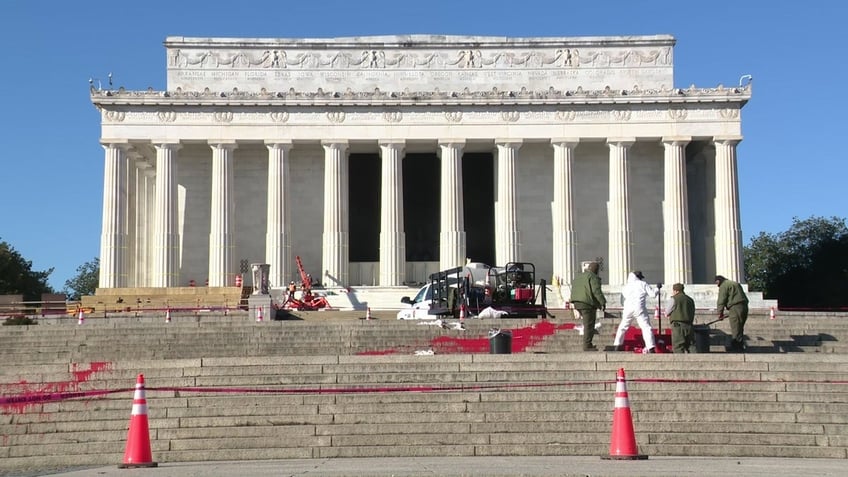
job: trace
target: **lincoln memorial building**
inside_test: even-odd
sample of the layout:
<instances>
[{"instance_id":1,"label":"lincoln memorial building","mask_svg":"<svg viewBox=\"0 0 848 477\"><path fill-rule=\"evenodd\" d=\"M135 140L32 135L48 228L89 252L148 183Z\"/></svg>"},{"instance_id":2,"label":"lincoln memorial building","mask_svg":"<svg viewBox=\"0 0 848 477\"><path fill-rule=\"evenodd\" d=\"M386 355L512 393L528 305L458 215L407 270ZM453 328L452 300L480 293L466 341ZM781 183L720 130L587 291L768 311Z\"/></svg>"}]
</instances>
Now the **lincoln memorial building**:
<instances>
[{"instance_id":1,"label":"lincoln memorial building","mask_svg":"<svg viewBox=\"0 0 848 477\"><path fill-rule=\"evenodd\" d=\"M105 163L99 287L186 287L190 281L215 287L232 286L237 275L249 275L251 263L270 264L269 285L279 287L299 278L295 256L322 285L395 287L425 281L430 273L472 261L500 265L515 261L534 262L538 278L569 284L584 260L603 259L602 282L612 288L624 283L629 271L640 268L651 282L710 284L715 273L744 282L736 153L741 138L741 110L751 97L751 82L703 87L674 85L674 38L667 35L646 36L521 38L415 35L312 39L166 38L167 88L136 91L91 86L91 100L100 113Z\"/></svg>"}]
</instances>

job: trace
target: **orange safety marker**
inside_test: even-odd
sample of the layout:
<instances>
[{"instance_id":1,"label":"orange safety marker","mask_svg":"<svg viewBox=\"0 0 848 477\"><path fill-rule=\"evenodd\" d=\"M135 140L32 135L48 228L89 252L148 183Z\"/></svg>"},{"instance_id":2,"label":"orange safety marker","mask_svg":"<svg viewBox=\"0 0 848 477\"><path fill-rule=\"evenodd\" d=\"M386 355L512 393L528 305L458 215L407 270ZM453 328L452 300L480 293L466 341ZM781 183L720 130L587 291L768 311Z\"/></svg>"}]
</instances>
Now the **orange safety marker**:
<instances>
[{"instance_id":1,"label":"orange safety marker","mask_svg":"<svg viewBox=\"0 0 848 477\"><path fill-rule=\"evenodd\" d=\"M369 321L372 319L371 311L370 307L367 307L366 310L366 320Z\"/></svg>"},{"instance_id":2,"label":"orange safety marker","mask_svg":"<svg viewBox=\"0 0 848 477\"><path fill-rule=\"evenodd\" d=\"M122 468L157 467L157 463L152 461L151 447L149 433L149 429L147 413L147 405L145 396L144 379L143 374L139 374L137 378L126 446L123 463L117 467Z\"/></svg>"},{"instance_id":3,"label":"orange safety marker","mask_svg":"<svg viewBox=\"0 0 848 477\"><path fill-rule=\"evenodd\" d=\"M776 316L774 307L772 307L770 308L770 312L769 319L771 320L775 320Z\"/></svg>"},{"instance_id":4,"label":"orange safety marker","mask_svg":"<svg viewBox=\"0 0 848 477\"><path fill-rule=\"evenodd\" d=\"M262 322L263 320L263 307L261 306L257 308L256 319L257 322Z\"/></svg>"},{"instance_id":5,"label":"orange safety marker","mask_svg":"<svg viewBox=\"0 0 848 477\"><path fill-rule=\"evenodd\" d=\"M601 459L626 460L643 460L649 457L638 453L628 395L626 388L625 373L624 369L620 368L617 373L616 384L614 412L610 446L610 455Z\"/></svg>"},{"instance_id":6,"label":"orange safety marker","mask_svg":"<svg viewBox=\"0 0 848 477\"><path fill-rule=\"evenodd\" d=\"M464 303L460 305L459 316L459 320L461 323L465 321L466 315L466 308Z\"/></svg>"},{"instance_id":7,"label":"orange safety marker","mask_svg":"<svg viewBox=\"0 0 848 477\"><path fill-rule=\"evenodd\" d=\"M78 318L78 325L80 325L84 324L85 320L84 314L84 310L81 308L79 309Z\"/></svg>"},{"instance_id":8,"label":"orange safety marker","mask_svg":"<svg viewBox=\"0 0 848 477\"><path fill-rule=\"evenodd\" d=\"M166 323L170 323L171 321L171 315L170 308L167 308L166 310L165 321Z\"/></svg>"}]
</instances>

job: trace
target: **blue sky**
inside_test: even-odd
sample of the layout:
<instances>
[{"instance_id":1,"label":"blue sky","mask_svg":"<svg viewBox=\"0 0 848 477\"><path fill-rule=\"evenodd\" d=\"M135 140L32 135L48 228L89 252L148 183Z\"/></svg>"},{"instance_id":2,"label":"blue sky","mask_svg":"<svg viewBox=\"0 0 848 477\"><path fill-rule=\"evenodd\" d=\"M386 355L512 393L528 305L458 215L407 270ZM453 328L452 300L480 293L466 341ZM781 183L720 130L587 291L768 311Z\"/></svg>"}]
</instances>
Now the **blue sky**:
<instances>
[{"instance_id":1,"label":"blue sky","mask_svg":"<svg viewBox=\"0 0 848 477\"><path fill-rule=\"evenodd\" d=\"M744 139L738 150L742 229L745 243L761 232L780 232L788 229L794 217L848 217L844 188L846 172L846 62L846 3L831 1L782 2L580 1L370 1L193 1L94 2L27 0L6 0L0 14L0 41L4 45L0 78L3 118L0 130L0 236L32 263L35 270L55 269L48 282L58 290L76 274L77 267L99 255L104 154L100 144L99 115L89 100L88 81L91 76L105 83L111 71L116 88L165 90L166 60L163 42L167 36L281 38L411 34L514 36L584 36L669 34L675 36L675 87L736 85L742 75L753 74L753 98L742 111Z\"/></svg>"}]
</instances>

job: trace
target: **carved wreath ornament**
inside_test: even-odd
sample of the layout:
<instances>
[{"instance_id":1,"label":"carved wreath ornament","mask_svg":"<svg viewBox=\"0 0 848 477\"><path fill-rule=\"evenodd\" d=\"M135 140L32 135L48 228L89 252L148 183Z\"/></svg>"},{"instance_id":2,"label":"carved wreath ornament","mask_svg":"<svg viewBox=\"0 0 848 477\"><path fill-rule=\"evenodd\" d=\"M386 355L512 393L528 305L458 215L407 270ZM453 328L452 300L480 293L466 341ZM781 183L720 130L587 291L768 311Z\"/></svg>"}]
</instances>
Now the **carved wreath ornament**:
<instances>
[{"instance_id":1,"label":"carved wreath ornament","mask_svg":"<svg viewBox=\"0 0 848 477\"><path fill-rule=\"evenodd\" d=\"M461 121L462 117L462 111L445 111L444 114L445 118L450 122L457 123Z\"/></svg>"},{"instance_id":2,"label":"carved wreath ornament","mask_svg":"<svg viewBox=\"0 0 848 477\"><path fill-rule=\"evenodd\" d=\"M344 122L345 118L345 112L343 111L331 111L327 112L327 117L330 122L336 123L340 123Z\"/></svg>"},{"instance_id":3,"label":"carved wreath ornament","mask_svg":"<svg viewBox=\"0 0 848 477\"><path fill-rule=\"evenodd\" d=\"M156 114L160 122L173 122L176 120L177 114L174 110L168 110L164 111L160 111Z\"/></svg>"},{"instance_id":4,"label":"carved wreath ornament","mask_svg":"<svg viewBox=\"0 0 848 477\"><path fill-rule=\"evenodd\" d=\"M214 118L216 122L226 123L230 123L234 117L234 113L231 111L218 111L214 113Z\"/></svg>"},{"instance_id":5,"label":"carved wreath ornament","mask_svg":"<svg viewBox=\"0 0 848 477\"><path fill-rule=\"evenodd\" d=\"M500 115L502 120L506 122L516 122L519 120L520 116L520 112L516 111L502 111Z\"/></svg>"},{"instance_id":6,"label":"carved wreath ornament","mask_svg":"<svg viewBox=\"0 0 848 477\"><path fill-rule=\"evenodd\" d=\"M275 111L270 113L271 120L277 123L284 123L288 121L289 117L289 113L286 111Z\"/></svg>"},{"instance_id":7,"label":"carved wreath ornament","mask_svg":"<svg viewBox=\"0 0 848 477\"><path fill-rule=\"evenodd\" d=\"M383 113L383 118L386 122L391 123L399 123L403 117L402 112L398 110L399 111L387 111Z\"/></svg>"},{"instance_id":8,"label":"carved wreath ornament","mask_svg":"<svg viewBox=\"0 0 848 477\"><path fill-rule=\"evenodd\" d=\"M104 116L107 121L114 122L123 122L127 114L123 111L116 111L108 110L110 111L105 111Z\"/></svg>"}]
</instances>

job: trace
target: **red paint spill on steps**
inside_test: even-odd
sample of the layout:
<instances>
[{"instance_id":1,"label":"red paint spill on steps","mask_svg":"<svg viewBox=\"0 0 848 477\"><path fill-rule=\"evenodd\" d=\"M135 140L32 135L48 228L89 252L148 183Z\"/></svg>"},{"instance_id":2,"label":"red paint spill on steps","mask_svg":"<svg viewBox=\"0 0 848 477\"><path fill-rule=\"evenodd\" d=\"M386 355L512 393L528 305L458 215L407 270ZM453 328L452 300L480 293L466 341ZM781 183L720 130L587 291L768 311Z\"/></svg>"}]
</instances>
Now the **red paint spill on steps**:
<instances>
[{"instance_id":1,"label":"red paint spill on steps","mask_svg":"<svg viewBox=\"0 0 848 477\"><path fill-rule=\"evenodd\" d=\"M51 382L31 384L24 380L17 383L7 384L0 384L0 408L4 414L25 412L29 406L34 406L40 403L58 400L68 397L103 395L101 391L80 392L80 384L84 383L97 373L110 371L112 367L112 362L91 362L84 370L79 363L71 363L71 372L73 379L66 381Z\"/></svg>"},{"instance_id":2,"label":"red paint spill on steps","mask_svg":"<svg viewBox=\"0 0 848 477\"><path fill-rule=\"evenodd\" d=\"M543 320L530 326L519 328L508 329L512 332L512 349L514 353L526 352L528 348L537 344L547 337L554 335L557 331L574 329L575 323L556 324L547 320ZM428 345L436 354L463 354L488 353L490 348L490 341L488 336L462 337L440 336L431 340ZM386 349L382 350L373 350L357 353L359 355L384 355L406 353L406 351L397 349Z\"/></svg>"}]
</instances>

